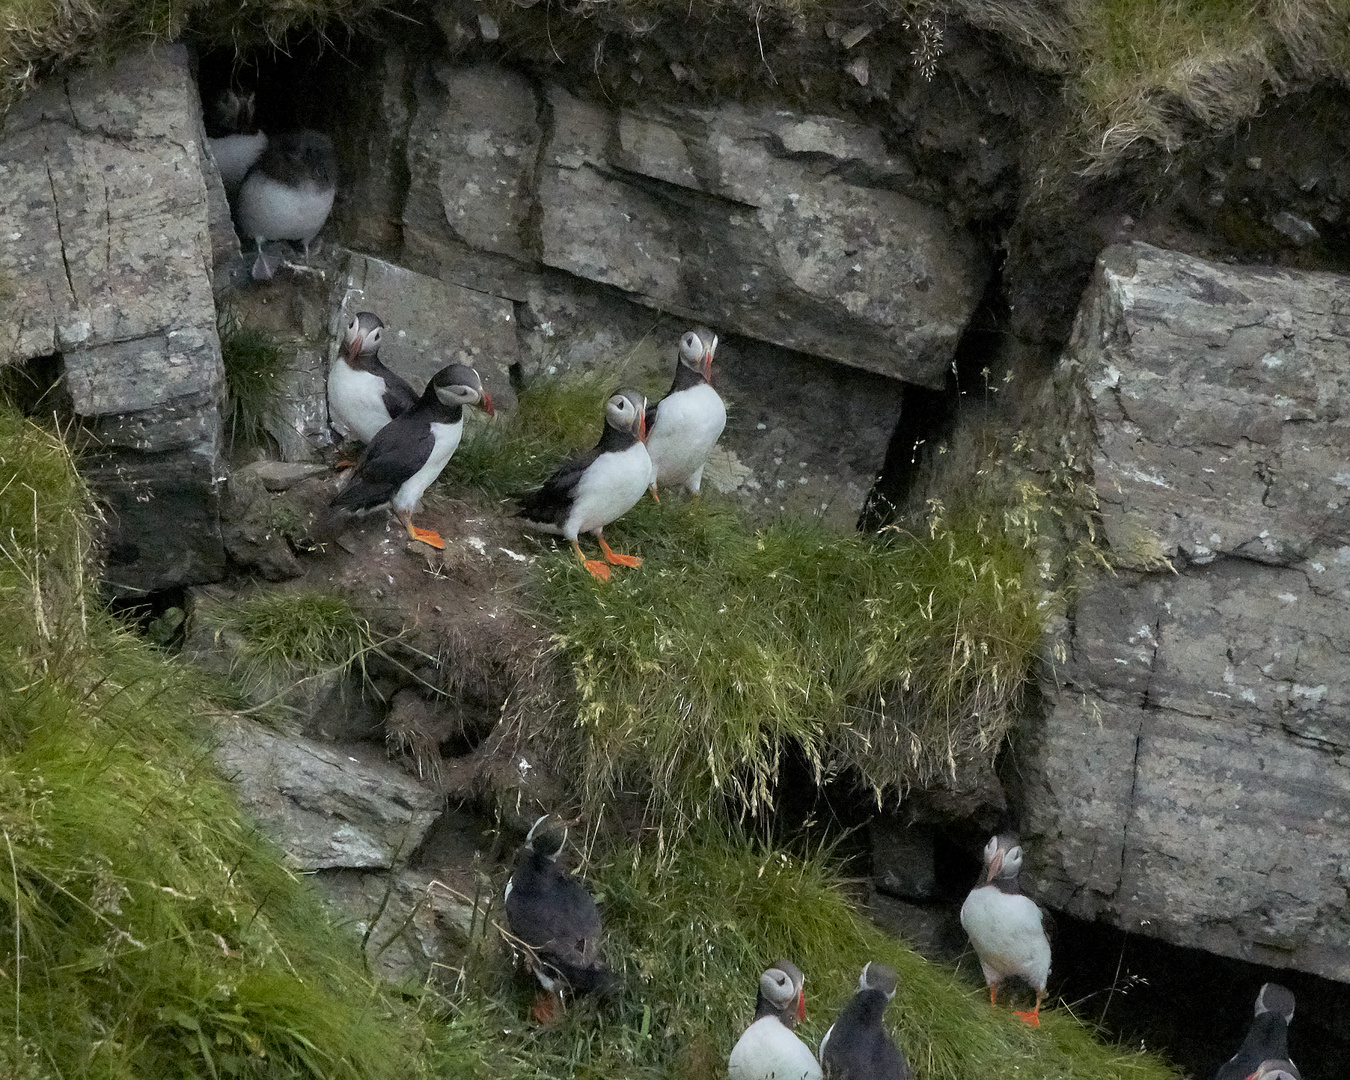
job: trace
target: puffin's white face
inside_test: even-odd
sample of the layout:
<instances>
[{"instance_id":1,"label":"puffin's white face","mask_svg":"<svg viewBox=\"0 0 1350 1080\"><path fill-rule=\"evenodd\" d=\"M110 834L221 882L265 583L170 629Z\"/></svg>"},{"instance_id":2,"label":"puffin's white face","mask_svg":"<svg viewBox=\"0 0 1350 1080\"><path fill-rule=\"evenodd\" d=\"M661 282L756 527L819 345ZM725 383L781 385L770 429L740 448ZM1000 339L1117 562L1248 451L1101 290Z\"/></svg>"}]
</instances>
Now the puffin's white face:
<instances>
[{"instance_id":1,"label":"puffin's white face","mask_svg":"<svg viewBox=\"0 0 1350 1080\"><path fill-rule=\"evenodd\" d=\"M358 355L372 355L377 353L382 336L383 326L375 317L364 313L352 317L344 333L343 350L351 361Z\"/></svg>"},{"instance_id":2,"label":"puffin's white face","mask_svg":"<svg viewBox=\"0 0 1350 1080\"><path fill-rule=\"evenodd\" d=\"M699 371L707 380L711 381L711 365L718 341L717 336L710 331L687 331L681 339L679 349L679 361L694 370Z\"/></svg>"},{"instance_id":3,"label":"puffin's white face","mask_svg":"<svg viewBox=\"0 0 1350 1080\"><path fill-rule=\"evenodd\" d=\"M1016 845L1006 849L1001 845L1010 842L995 835L988 843L984 851L984 858L987 871L986 882L991 883L1000 877L1015 878L1021 870L1023 855L1021 847Z\"/></svg>"},{"instance_id":4,"label":"puffin's white face","mask_svg":"<svg viewBox=\"0 0 1350 1080\"><path fill-rule=\"evenodd\" d=\"M606 420L609 425L621 431L631 432L640 441L645 441L646 435L645 415L646 399L631 391L617 392L610 397L606 407Z\"/></svg>"},{"instance_id":5,"label":"puffin's white face","mask_svg":"<svg viewBox=\"0 0 1350 1080\"><path fill-rule=\"evenodd\" d=\"M434 377L436 384L436 394L442 403L448 406L475 406L481 408L490 415L496 415L490 396L482 386L481 379L475 369L464 365L453 365L452 367Z\"/></svg>"},{"instance_id":6,"label":"puffin's white face","mask_svg":"<svg viewBox=\"0 0 1350 1080\"><path fill-rule=\"evenodd\" d=\"M766 998L780 1009L785 1007L796 998L797 990L787 973L777 968L770 968L763 973L760 980L760 988Z\"/></svg>"}]
</instances>

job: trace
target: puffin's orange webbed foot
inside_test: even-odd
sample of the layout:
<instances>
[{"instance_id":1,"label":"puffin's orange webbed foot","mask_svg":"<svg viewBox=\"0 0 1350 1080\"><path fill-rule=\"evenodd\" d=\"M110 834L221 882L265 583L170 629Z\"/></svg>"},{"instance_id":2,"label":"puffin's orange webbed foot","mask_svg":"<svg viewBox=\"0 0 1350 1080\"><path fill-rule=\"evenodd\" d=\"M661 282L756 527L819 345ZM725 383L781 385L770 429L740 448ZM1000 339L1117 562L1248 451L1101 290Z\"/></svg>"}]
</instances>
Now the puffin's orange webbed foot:
<instances>
[{"instance_id":1,"label":"puffin's orange webbed foot","mask_svg":"<svg viewBox=\"0 0 1350 1080\"><path fill-rule=\"evenodd\" d=\"M1039 1012L1039 1004L1033 1010L1027 1011L1020 1011L1014 1010L1014 1015L1032 1027L1040 1027Z\"/></svg>"},{"instance_id":2,"label":"puffin's orange webbed foot","mask_svg":"<svg viewBox=\"0 0 1350 1080\"><path fill-rule=\"evenodd\" d=\"M563 1010L561 1001L556 993L545 991L538 996L532 1009L535 1020L542 1025L551 1025L560 1020Z\"/></svg>"},{"instance_id":3,"label":"puffin's orange webbed foot","mask_svg":"<svg viewBox=\"0 0 1350 1080\"><path fill-rule=\"evenodd\" d=\"M643 561L641 557L626 555L614 552L609 546L601 535L599 541L605 560L612 564L637 568L641 566Z\"/></svg>"},{"instance_id":4,"label":"puffin's orange webbed foot","mask_svg":"<svg viewBox=\"0 0 1350 1080\"><path fill-rule=\"evenodd\" d=\"M429 530L410 525L408 531L411 539L425 543L438 550L442 550L446 547L443 538L434 530Z\"/></svg>"},{"instance_id":5,"label":"puffin's orange webbed foot","mask_svg":"<svg viewBox=\"0 0 1350 1080\"><path fill-rule=\"evenodd\" d=\"M572 540L572 546L578 558L588 572L601 581L609 581L611 576L610 568L606 563L600 560L591 560L587 559L581 549L577 540Z\"/></svg>"}]
</instances>

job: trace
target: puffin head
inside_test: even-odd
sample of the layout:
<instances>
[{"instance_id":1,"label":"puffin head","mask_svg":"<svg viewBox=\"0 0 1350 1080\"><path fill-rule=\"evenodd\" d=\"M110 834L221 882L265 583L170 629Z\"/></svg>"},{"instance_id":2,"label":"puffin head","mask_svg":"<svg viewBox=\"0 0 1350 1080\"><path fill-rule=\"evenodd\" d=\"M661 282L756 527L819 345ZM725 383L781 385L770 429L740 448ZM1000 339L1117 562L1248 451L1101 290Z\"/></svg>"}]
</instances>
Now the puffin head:
<instances>
[{"instance_id":1,"label":"puffin head","mask_svg":"<svg viewBox=\"0 0 1350 1080\"><path fill-rule=\"evenodd\" d=\"M545 814L535 821L526 837L525 846L535 853L555 862L565 846L568 831L565 825L560 832L547 826L553 815Z\"/></svg>"},{"instance_id":2,"label":"puffin head","mask_svg":"<svg viewBox=\"0 0 1350 1080\"><path fill-rule=\"evenodd\" d=\"M863 968L859 981L859 991L875 990L882 992L886 997L888 1001L894 998L898 985L898 974L894 969L883 963L872 961Z\"/></svg>"},{"instance_id":3,"label":"puffin head","mask_svg":"<svg viewBox=\"0 0 1350 1080\"><path fill-rule=\"evenodd\" d=\"M781 960L761 974L759 986L760 994L775 1007L781 1022L790 1028L805 1018L804 974L788 960Z\"/></svg>"},{"instance_id":4,"label":"puffin head","mask_svg":"<svg viewBox=\"0 0 1350 1080\"><path fill-rule=\"evenodd\" d=\"M679 362L702 375L705 380L711 383L711 371L713 358L718 342L716 334L705 328L699 328L687 332L682 336L679 346Z\"/></svg>"},{"instance_id":5,"label":"puffin head","mask_svg":"<svg viewBox=\"0 0 1350 1080\"><path fill-rule=\"evenodd\" d=\"M348 363L353 363L358 355L372 356L377 354L384 326L379 317L372 312L361 312L352 317L344 332L342 347Z\"/></svg>"},{"instance_id":6,"label":"puffin head","mask_svg":"<svg viewBox=\"0 0 1350 1080\"><path fill-rule=\"evenodd\" d=\"M639 441L646 442L646 397L639 392L631 389L619 388L611 395L606 406L606 423L617 430L630 433Z\"/></svg>"},{"instance_id":7,"label":"puffin head","mask_svg":"<svg viewBox=\"0 0 1350 1080\"><path fill-rule=\"evenodd\" d=\"M1014 837L996 835L990 839L984 850L984 863L986 870L986 883L992 883L998 878L1016 879L1020 872L1023 856L1022 850Z\"/></svg>"},{"instance_id":8,"label":"puffin head","mask_svg":"<svg viewBox=\"0 0 1350 1080\"><path fill-rule=\"evenodd\" d=\"M1286 1024L1292 1021L1295 1008L1295 997L1291 991L1279 984L1268 982L1261 987L1255 1003L1255 1016L1258 1017L1269 1014L1277 1015L1283 1018Z\"/></svg>"},{"instance_id":9,"label":"puffin head","mask_svg":"<svg viewBox=\"0 0 1350 1080\"><path fill-rule=\"evenodd\" d=\"M433 387L437 398L446 406L473 406L481 409L491 416L495 415L493 403L490 396L484 388L478 372L472 366L456 363L446 366L434 375L429 385Z\"/></svg>"}]
</instances>

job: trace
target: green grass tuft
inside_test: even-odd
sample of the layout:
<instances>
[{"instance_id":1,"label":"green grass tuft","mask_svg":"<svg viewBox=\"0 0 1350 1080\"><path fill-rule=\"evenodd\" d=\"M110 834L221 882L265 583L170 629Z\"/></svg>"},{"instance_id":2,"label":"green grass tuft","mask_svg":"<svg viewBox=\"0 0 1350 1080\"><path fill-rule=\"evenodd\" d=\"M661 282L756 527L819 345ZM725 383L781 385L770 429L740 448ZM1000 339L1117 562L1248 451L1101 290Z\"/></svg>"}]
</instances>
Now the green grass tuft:
<instances>
[{"instance_id":1,"label":"green grass tuft","mask_svg":"<svg viewBox=\"0 0 1350 1080\"><path fill-rule=\"evenodd\" d=\"M289 361L282 347L265 332L243 326L228 314L221 322L221 343L228 395L223 421L232 441L237 439L256 444L266 440L268 426L278 417Z\"/></svg>"},{"instance_id":2,"label":"green grass tuft","mask_svg":"<svg viewBox=\"0 0 1350 1080\"><path fill-rule=\"evenodd\" d=\"M214 605L206 613L210 627L238 636L245 680L263 679L276 683L300 675L339 670L345 671L359 665L377 643L368 621L344 597L314 592L257 591L240 600Z\"/></svg>"},{"instance_id":3,"label":"green grass tuft","mask_svg":"<svg viewBox=\"0 0 1350 1080\"><path fill-rule=\"evenodd\" d=\"M33 1077L191 1076L369 1078L415 1075L416 1028L366 979L355 943L334 932L309 888L284 868L275 850L246 823L229 789L212 773L202 736L203 706L196 679L85 600L79 577L85 558L87 494L61 442L7 410L0 410L0 594L9 617L0 622L0 1026L0 1074Z\"/></svg>"},{"instance_id":4,"label":"green grass tuft","mask_svg":"<svg viewBox=\"0 0 1350 1080\"><path fill-rule=\"evenodd\" d=\"M806 522L781 522L753 531L730 509L706 498L700 502L642 503L612 529L611 543L644 556L640 572L617 571L611 585L598 584L564 551L544 563L545 595L559 642L572 663L579 699L577 731L569 746L588 805L601 808L621 789L648 797L651 823L679 833L696 817L728 803L733 814L768 809L784 752L803 751L818 774L851 768L879 800L992 761L1014 717L1042 627L1037 590L1027 587L1027 554L986 522L960 518L926 538L894 531L880 538L841 536Z\"/></svg>"}]
</instances>

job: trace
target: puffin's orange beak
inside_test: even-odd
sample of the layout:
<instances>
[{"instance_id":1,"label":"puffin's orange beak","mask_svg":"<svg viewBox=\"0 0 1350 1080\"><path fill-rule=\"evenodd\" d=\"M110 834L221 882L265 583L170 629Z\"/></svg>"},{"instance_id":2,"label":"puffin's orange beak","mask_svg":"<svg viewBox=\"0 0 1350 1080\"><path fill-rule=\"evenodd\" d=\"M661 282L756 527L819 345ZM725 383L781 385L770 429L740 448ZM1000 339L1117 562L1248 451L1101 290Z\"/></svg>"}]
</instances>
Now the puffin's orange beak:
<instances>
[{"instance_id":1,"label":"puffin's orange beak","mask_svg":"<svg viewBox=\"0 0 1350 1080\"><path fill-rule=\"evenodd\" d=\"M638 423L638 432L637 436L639 441L645 443L647 436L647 427L645 417L645 406L639 414Z\"/></svg>"},{"instance_id":2,"label":"puffin's orange beak","mask_svg":"<svg viewBox=\"0 0 1350 1080\"><path fill-rule=\"evenodd\" d=\"M805 1020L806 1010L804 994L804 988L799 991L797 1013L797 1020L799 1023Z\"/></svg>"},{"instance_id":3,"label":"puffin's orange beak","mask_svg":"<svg viewBox=\"0 0 1350 1080\"><path fill-rule=\"evenodd\" d=\"M346 357L349 364L354 362L360 351L363 339L361 334L357 332L348 348Z\"/></svg>"},{"instance_id":4,"label":"puffin's orange beak","mask_svg":"<svg viewBox=\"0 0 1350 1080\"><path fill-rule=\"evenodd\" d=\"M987 878L987 882L992 882L995 878L1003 862L1003 853L1000 848L996 853L990 864Z\"/></svg>"},{"instance_id":5,"label":"puffin's orange beak","mask_svg":"<svg viewBox=\"0 0 1350 1080\"><path fill-rule=\"evenodd\" d=\"M495 416L495 411L493 403L489 393L485 389L482 393L479 407L491 417Z\"/></svg>"},{"instance_id":6,"label":"puffin's orange beak","mask_svg":"<svg viewBox=\"0 0 1350 1080\"><path fill-rule=\"evenodd\" d=\"M703 359L703 373L705 380L711 383L712 371L712 365L715 345L706 350Z\"/></svg>"}]
</instances>

